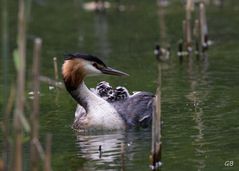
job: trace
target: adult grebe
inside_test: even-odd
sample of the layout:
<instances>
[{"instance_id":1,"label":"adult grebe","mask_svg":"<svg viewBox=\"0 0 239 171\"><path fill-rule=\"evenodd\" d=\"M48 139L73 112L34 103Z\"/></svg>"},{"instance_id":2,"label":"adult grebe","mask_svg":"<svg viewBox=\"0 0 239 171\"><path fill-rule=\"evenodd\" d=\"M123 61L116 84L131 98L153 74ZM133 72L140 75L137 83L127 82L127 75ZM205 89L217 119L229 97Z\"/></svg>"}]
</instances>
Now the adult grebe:
<instances>
[{"instance_id":1,"label":"adult grebe","mask_svg":"<svg viewBox=\"0 0 239 171\"><path fill-rule=\"evenodd\" d=\"M146 127L150 125L152 117L152 104L154 96L153 94L146 92L138 92L131 95L129 94L127 89L123 87L118 87L114 89L106 82L102 82L98 84L95 90L89 90L86 86L83 79L87 76L91 76L103 74L113 75L120 76L127 76L128 74L111 68L106 66L100 59L94 56L86 54L75 53L66 55L64 63L62 67L62 74L66 89L77 102L78 104L75 114L75 119L73 125L73 129L109 129L107 130L123 129L138 126Z\"/></svg>"},{"instance_id":2,"label":"adult grebe","mask_svg":"<svg viewBox=\"0 0 239 171\"><path fill-rule=\"evenodd\" d=\"M161 48L159 44L158 43L155 47L154 52L155 55L157 60L160 61L165 62L169 61L170 55L170 48L168 45L167 49Z\"/></svg>"}]
</instances>

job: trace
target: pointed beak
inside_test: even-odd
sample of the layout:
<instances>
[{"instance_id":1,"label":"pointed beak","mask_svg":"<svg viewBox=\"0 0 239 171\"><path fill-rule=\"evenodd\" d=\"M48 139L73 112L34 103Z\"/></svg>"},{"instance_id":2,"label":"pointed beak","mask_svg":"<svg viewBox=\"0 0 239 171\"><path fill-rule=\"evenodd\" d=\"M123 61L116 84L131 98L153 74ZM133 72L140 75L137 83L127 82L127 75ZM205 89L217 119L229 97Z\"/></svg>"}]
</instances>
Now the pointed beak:
<instances>
[{"instance_id":1,"label":"pointed beak","mask_svg":"<svg viewBox=\"0 0 239 171\"><path fill-rule=\"evenodd\" d=\"M110 75L121 76L130 76L128 74L123 72L109 67L104 67L106 68L102 68L101 71L102 73Z\"/></svg>"}]
</instances>

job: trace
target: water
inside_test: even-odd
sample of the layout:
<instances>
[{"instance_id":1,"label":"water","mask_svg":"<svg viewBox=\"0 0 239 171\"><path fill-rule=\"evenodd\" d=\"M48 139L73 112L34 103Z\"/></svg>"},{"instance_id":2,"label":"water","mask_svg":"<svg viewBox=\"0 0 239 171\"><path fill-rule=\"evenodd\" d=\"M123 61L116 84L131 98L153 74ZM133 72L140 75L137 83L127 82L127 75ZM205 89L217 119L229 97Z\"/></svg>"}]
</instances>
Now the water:
<instances>
[{"instance_id":1,"label":"water","mask_svg":"<svg viewBox=\"0 0 239 171\"><path fill-rule=\"evenodd\" d=\"M162 170L216 170L239 170L239 138L238 134L239 128L238 118L239 94L238 88L239 60L238 40L239 36L237 29L238 25L239 2L234 1L226 1L223 9L211 5L207 13L209 26L210 38L215 42L206 55L198 61L194 56L192 60L186 59L181 66L176 56L176 43L181 36L181 22L184 15L182 7L178 1L174 1L166 10L166 32L167 39L172 46L172 59L168 65L164 67L162 75L162 113L163 127L162 131L163 139L162 159L163 163ZM53 57L58 56L59 68L63 61L62 53L69 52L82 51L100 56L104 62L110 66L117 68L130 74L128 78L120 78L107 76L101 77L89 78L85 81L89 87L95 87L96 83L102 80L106 80L114 86L120 85L125 86L131 91L141 90L155 92L156 87L157 69L153 53L154 44L159 40L159 22L157 8L154 1L122 1L125 10L120 12L113 8L109 9L105 14L98 14L93 12L85 11L81 8L81 1L58 1L36 0L32 6L32 13L28 27L27 92L31 91L31 58L33 37L40 36L43 40L43 49L41 63L41 74L53 78ZM70 127L74 117L75 103L66 91L58 90L50 90L47 84L41 84L41 99L40 126L41 142L45 142L45 134L50 131L53 135L52 156L53 170L61 171L92 170L148 170L151 139L151 130L139 130L83 134L76 133ZM9 2L9 11L13 15L9 15L10 51L16 47L16 4ZM15 81L14 68L10 66L8 76L8 86ZM29 155L28 147L26 144L24 154L24 170L27 170ZM27 96L27 114L30 114L31 106L31 101ZM225 161L234 161L234 167L224 167ZM3 91L3 77L0 77L0 86ZM13 60L8 61L13 67ZM102 153L98 152L101 145ZM1 107L4 101L1 97Z\"/></svg>"}]
</instances>

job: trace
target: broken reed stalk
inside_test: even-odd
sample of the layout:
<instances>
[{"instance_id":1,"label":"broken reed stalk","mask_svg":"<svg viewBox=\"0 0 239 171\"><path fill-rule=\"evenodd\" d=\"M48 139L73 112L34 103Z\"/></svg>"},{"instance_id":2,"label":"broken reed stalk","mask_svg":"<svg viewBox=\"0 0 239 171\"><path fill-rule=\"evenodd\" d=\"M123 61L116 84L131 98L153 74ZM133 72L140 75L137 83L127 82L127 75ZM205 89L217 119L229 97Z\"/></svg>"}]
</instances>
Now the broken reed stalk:
<instances>
[{"instance_id":1,"label":"broken reed stalk","mask_svg":"<svg viewBox=\"0 0 239 171\"><path fill-rule=\"evenodd\" d=\"M199 32L200 28L199 21L198 19L195 19L194 23L194 27L193 34L196 40L197 41L198 41L200 33Z\"/></svg>"},{"instance_id":2,"label":"broken reed stalk","mask_svg":"<svg viewBox=\"0 0 239 171\"><path fill-rule=\"evenodd\" d=\"M192 49L192 43L191 28L191 12L193 11L194 7L193 8L194 3L193 0L187 0L186 9L185 7L186 12L185 19L185 25L184 23L185 31L184 29L185 33L185 43L186 47L185 47L190 53Z\"/></svg>"},{"instance_id":3,"label":"broken reed stalk","mask_svg":"<svg viewBox=\"0 0 239 171\"><path fill-rule=\"evenodd\" d=\"M10 131L9 128L9 124L10 114L13 108L15 100L16 95L16 91L14 87L12 86L11 85L10 94L7 101L7 105L4 112L3 121L2 130L3 128L3 154L4 166L4 170L9 170L10 160L11 158L10 153L11 146L9 136Z\"/></svg>"},{"instance_id":4,"label":"broken reed stalk","mask_svg":"<svg viewBox=\"0 0 239 171\"><path fill-rule=\"evenodd\" d=\"M200 33L201 46L202 51L206 49L207 48L208 34L208 29L206 19L206 13L205 4L202 2L201 1L199 8L199 17Z\"/></svg>"},{"instance_id":5,"label":"broken reed stalk","mask_svg":"<svg viewBox=\"0 0 239 171\"><path fill-rule=\"evenodd\" d=\"M25 7L24 0L19 0L19 4L18 23L18 44L19 62L19 66L17 74L17 85L16 104L16 108L14 114L14 121L15 141L15 147L14 152L15 150L14 161L14 165L13 170L16 171L22 171L22 143L23 137L21 121L21 115L24 116L24 100L25 84L25 66L26 46L26 28L25 23L26 25L25 16Z\"/></svg>"},{"instance_id":6,"label":"broken reed stalk","mask_svg":"<svg viewBox=\"0 0 239 171\"><path fill-rule=\"evenodd\" d=\"M9 69L9 48L8 19L8 9L7 0L2 0L1 6L2 6L1 16L2 18L2 38L1 43L2 53L1 51L2 56L3 82L3 89L2 96L3 104L2 111L3 115L2 128L3 136L2 157L3 161L2 169L5 170L9 170L10 153L9 134L9 117L10 113L8 109L10 105L11 109L12 109L14 101L13 102L14 97L12 95L12 90L9 97L9 82L8 80L9 76L8 77ZM10 103L10 98L11 100L12 103ZM8 101L5 100L8 98ZM7 106L6 108L4 107Z\"/></svg>"},{"instance_id":7,"label":"broken reed stalk","mask_svg":"<svg viewBox=\"0 0 239 171\"><path fill-rule=\"evenodd\" d=\"M51 148L52 140L52 136L51 134L47 134L46 139L46 146L45 150L44 165L44 171L49 171L53 170L51 168Z\"/></svg>"},{"instance_id":8,"label":"broken reed stalk","mask_svg":"<svg viewBox=\"0 0 239 171\"><path fill-rule=\"evenodd\" d=\"M166 42L166 36L167 38L166 34L166 30L165 17L165 10L162 4L162 2L159 2L162 0L158 0L157 5L158 3L158 13L159 19L160 35L161 45L163 46L167 46L164 44L161 43L164 42L162 43Z\"/></svg>"},{"instance_id":9,"label":"broken reed stalk","mask_svg":"<svg viewBox=\"0 0 239 171\"><path fill-rule=\"evenodd\" d=\"M39 90L40 84L39 79L40 73L39 75L40 61L41 52L42 42L41 38L36 38L34 41L34 45L33 64L33 80L34 94L33 107L33 111L31 117L31 126L32 130L31 135L31 142L30 159L31 161L30 166L30 170L33 171L38 171L39 155L35 146L33 140L38 139L39 139Z\"/></svg>"},{"instance_id":10,"label":"broken reed stalk","mask_svg":"<svg viewBox=\"0 0 239 171\"><path fill-rule=\"evenodd\" d=\"M47 83L48 85L55 86L60 89L64 89L64 87L63 83L58 81L58 82L46 76L40 76L39 78L41 82Z\"/></svg>"},{"instance_id":11,"label":"broken reed stalk","mask_svg":"<svg viewBox=\"0 0 239 171\"><path fill-rule=\"evenodd\" d=\"M186 34L186 20L183 20L182 23L183 37L183 48L184 50L187 49L187 45L186 40L187 39Z\"/></svg>"},{"instance_id":12,"label":"broken reed stalk","mask_svg":"<svg viewBox=\"0 0 239 171\"><path fill-rule=\"evenodd\" d=\"M58 71L57 58L58 57L53 57L54 71L55 80L57 81L59 78Z\"/></svg>"},{"instance_id":13,"label":"broken reed stalk","mask_svg":"<svg viewBox=\"0 0 239 171\"><path fill-rule=\"evenodd\" d=\"M198 60L199 58L199 50L200 52L199 45L199 41L200 39L199 34L200 36L199 32L200 28L199 27L199 21L197 18L194 23L194 30L193 30L195 41L195 54Z\"/></svg>"},{"instance_id":14,"label":"broken reed stalk","mask_svg":"<svg viewBox=\"0 0 239 171\"><path fill-rule=\"evenodd\" d=\"M8 25L8 9L7 0L2 0L2 4L1 2L2 8L1 16L2 18L2 37L1 44L2 42L1 51L2 59L3 79L3 97L3 106L5 106L6 106L5 99L9 98L8 97L9 90L7 89L9 88L8 81L9 65L8 67L9 59L9 42ZM2 112L4 112L4 107Z\"/></svg>"},{"instance_id":15,"label":"broken reed stalk","mask_svg":"<svg viewBox=\"0 0 239 171\"><path fill-rule=\"evenodd\" d=\"M153 112L152 125L152 138L151 157L151 162L152 170L156 170L160 165L161 157L161 71L161 64L162 63L158 62L158 86L155 99L154 100Z\"/></svg>"}]
</instances>

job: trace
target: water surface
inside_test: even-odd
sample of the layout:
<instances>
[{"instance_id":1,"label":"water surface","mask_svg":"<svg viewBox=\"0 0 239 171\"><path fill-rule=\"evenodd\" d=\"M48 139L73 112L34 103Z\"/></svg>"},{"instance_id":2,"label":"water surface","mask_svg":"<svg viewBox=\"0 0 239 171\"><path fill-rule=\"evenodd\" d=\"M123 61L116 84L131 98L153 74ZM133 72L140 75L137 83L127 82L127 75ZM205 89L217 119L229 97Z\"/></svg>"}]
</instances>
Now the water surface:
<instances>
[{"instance_id":1,"label":"water surface","mask_svg":"<svg viewBox=\"0 0 239 171\"><path fill-rule=\"evenodd\" d=\"M168 42L172 45L171 62L163 69L162 78L162 115L163 125L162 132L163 140L162 160L163 164L162 170L208 170L212 171L223 170L239 170L239 138L238 134L239 128L238 116L239 96L238 86L239 82L238 75L239 75L238 24L239 6L238 2L227 1L222 9L212 5L208 7L208 21L210 37L215 43L206 54L198 60L193 55L191 59L185 59L181 66L176 56L176 45L181 36L181 22L184 16L183 7L178 1L172 1L172 3L166 10L165 22ZM113 7L104 13L97 13L83 10L81 7L82 1L56 1L38 0L33 2L27 37L28 42L27 55L27 92L32 90L31 84L32 46L33 38L39 36L43 38L43 47L41 63L41 74L54 78L52 57L57 56L59 68L63 61L63 53L79 51L98 55L108 65L129 73L131 77L121 78L105 76L86 79L87 86L94 87L98 81L106 80L113 86L121 85L126 87L131 91L137 91L141 90L155 92L157 75L157 68L153 53L153 49L160 36L158 10L154 1L122 1L125 10L120 12ZM151 139L151 130L138 130L111 132L101 132L81 134L77 133L70 128L74 117L75 103L67 92L63 90L50 90L48 85L42 83L41 88L40 132L43 143L46 132L53 133L52 160L53 170L61 171L92 170L148 170ZM14 15L9 15L9 30L10 36L9 40L10 54L16 46L16 19ZM9 67L8 80L8 86L15 81L15 72L13 67ZM10 2L9 13L16 15L16 4ZM224 163L229 160L234 161L234 167L225 167ZM27 98L27 114L30 114L31 99ZM24 158L29 159L29 151L26 144ZM2 91L4 78L0 77ZM27 159L24 165L25 171L28 165ZM10 58L9 66L13 66L13 62ZM101 145L102 153L98 152ZM1 97L1 107L4 102Z\"/></svg>"}]
</instances>

